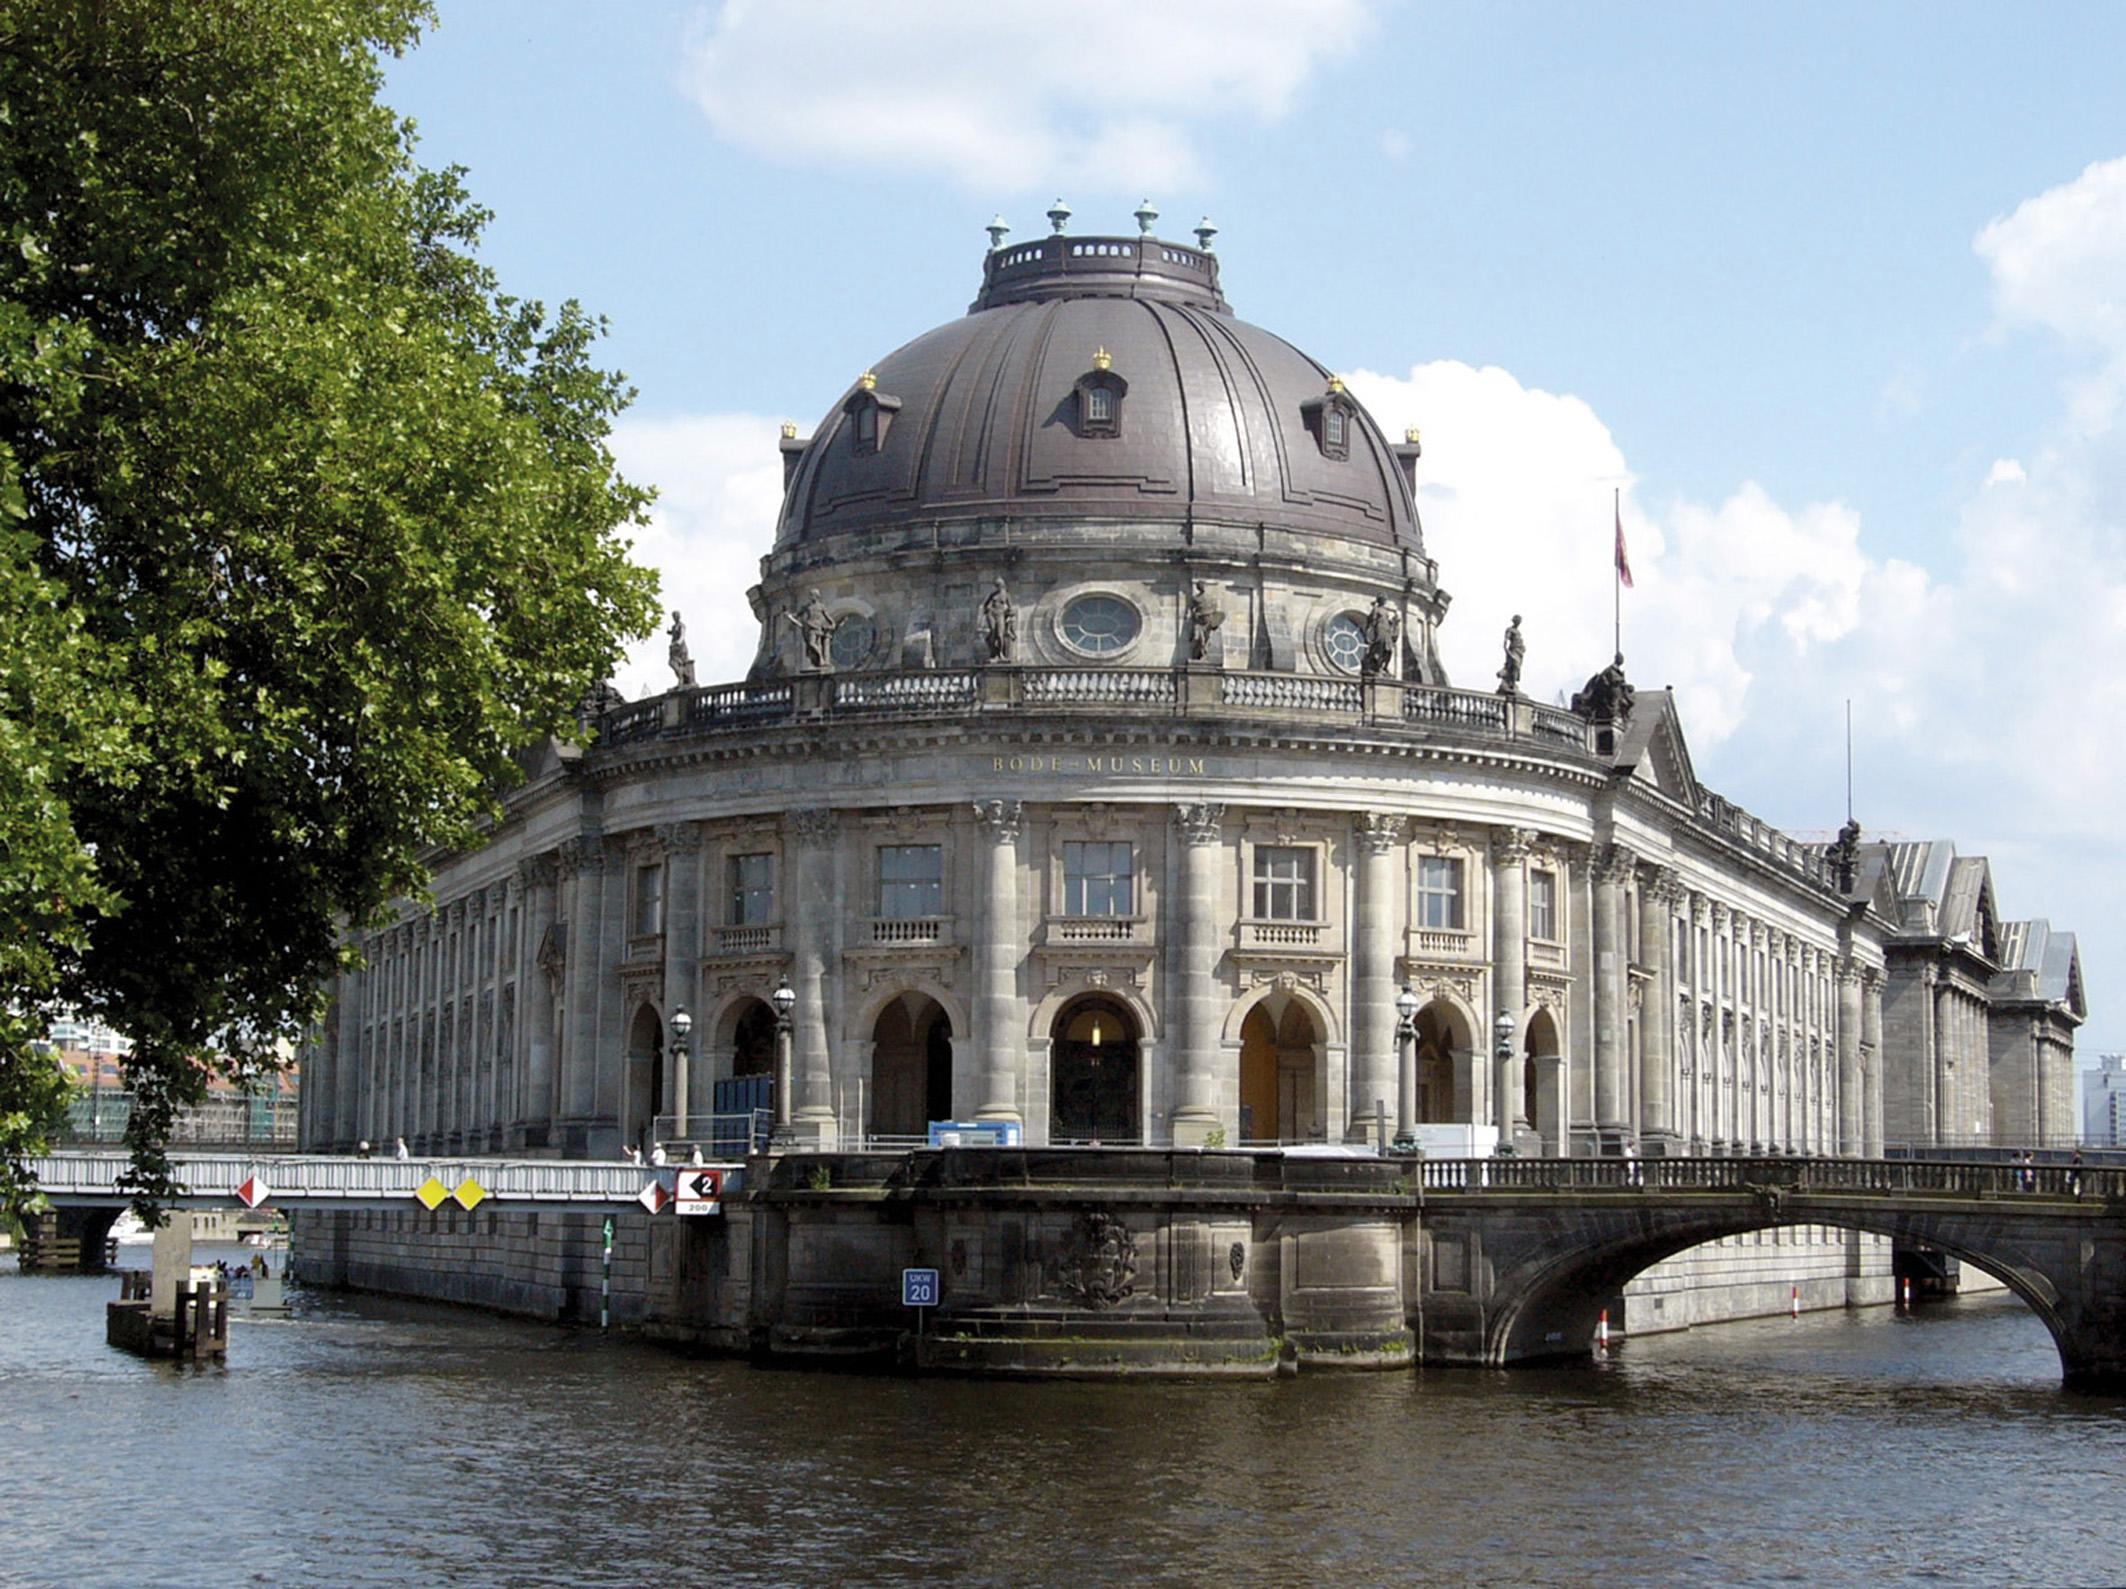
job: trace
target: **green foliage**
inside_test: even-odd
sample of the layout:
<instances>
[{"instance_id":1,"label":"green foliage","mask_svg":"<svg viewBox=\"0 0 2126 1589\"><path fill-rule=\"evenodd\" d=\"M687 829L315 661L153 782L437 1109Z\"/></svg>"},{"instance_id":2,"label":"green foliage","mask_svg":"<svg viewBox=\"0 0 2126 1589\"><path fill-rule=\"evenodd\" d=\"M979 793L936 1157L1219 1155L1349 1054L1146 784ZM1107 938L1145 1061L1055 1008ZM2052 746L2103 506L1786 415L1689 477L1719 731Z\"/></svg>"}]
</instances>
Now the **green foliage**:
<instances>
[{"instance_id":1,"label":"green foliage","mask_svg":"<svg viewBox=\"0 0 2126 1589\"><path fill-rule=\"evenodd\" d=\"M654 576L628 562L625 527L640 520L647 495L616 476L605 439L629 392L590 358L600 327L572 302L555 313L505 295L473 254L484 218L455 174L419 170L409 128L377 103L380 53L411 46L427 11L410 0L9 0L0 7L0 1003L24 1019L0 1032L0 1081L29 1061L23 1034L58 999L129 1032L136 1186L146 1200L168 1189L161 1144L175 1109L203 1094L209 1063L240 1081L268 1069L320 1007L320 982L338 963L341 925L425 888L429 855L476 839L525 746L568 727L574 705L654 616ZM0 1113L0 1159L19 1160L29 1138Z\"/></svg>"}]
</instances>

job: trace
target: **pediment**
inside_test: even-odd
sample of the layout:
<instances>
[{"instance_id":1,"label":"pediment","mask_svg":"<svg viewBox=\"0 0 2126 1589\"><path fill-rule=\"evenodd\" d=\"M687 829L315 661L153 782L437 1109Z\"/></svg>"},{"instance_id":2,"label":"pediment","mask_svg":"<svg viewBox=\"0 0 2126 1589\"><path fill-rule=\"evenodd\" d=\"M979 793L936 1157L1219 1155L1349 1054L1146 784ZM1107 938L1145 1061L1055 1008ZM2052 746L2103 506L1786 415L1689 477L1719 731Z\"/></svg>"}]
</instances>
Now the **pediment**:
<instances>
[{"instance_id":1,"label":"pediment","mask_svg":"<svg viewBox=\"0 0 2126 1589\"><path fill-rule=\"evenodd\" d=\"M1645 691L1637 696L1631 724L1622 737L1615 760L1619 768L1628 767L1634 780L1642 782L1690 810L1697 810L1699 787L1672 693Z\"/></svg>"}]
</instances>

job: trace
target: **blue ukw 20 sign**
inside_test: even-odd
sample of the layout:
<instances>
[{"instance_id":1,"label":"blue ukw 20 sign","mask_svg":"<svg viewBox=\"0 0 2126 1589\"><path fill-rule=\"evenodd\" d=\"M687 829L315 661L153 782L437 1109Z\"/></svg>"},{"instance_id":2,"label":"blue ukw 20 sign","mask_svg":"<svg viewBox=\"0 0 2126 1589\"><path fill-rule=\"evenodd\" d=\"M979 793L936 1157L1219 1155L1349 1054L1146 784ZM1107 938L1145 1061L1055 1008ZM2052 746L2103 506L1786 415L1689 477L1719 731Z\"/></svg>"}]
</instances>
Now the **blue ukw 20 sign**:
<instances>
[{"instance_id":1,"label":"blue ukw 20 sign","mask_svg":"<svg viewBox=\"0 0 2126 1589\"><path fill-rule=\"evenodd\" d=\"M939 1305L941 1293L939 1273L935 1268L905 1268L902 1275L903 1289L903 1306L913 1308L927 1308Z\"/></svg>"}]
</instances>

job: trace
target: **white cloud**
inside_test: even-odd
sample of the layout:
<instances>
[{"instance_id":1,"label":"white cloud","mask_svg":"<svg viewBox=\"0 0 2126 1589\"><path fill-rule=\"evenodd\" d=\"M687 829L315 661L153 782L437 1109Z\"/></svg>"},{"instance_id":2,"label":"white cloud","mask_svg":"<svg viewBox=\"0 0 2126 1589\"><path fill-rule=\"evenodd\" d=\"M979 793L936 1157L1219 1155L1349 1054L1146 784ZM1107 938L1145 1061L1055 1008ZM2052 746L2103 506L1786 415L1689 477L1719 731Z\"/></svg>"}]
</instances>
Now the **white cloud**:
<instances>
[{"instance_id":1,"label":"white cloud","mask_svg":"<svg viewBox=\"0 0 2126 1589\"><path fill-rule=\"evenodd\" d=\"M2126 157L2090 164L2076 179L2023 202L2010 215L1994 220L1980 232L1973 246L1991 269L1996 305L2004 320L2044 325L2074 342L2094 342L2114 352L2126 352Z\"/></svg>"},{"instance_id":2,"label":"white cloud","mask_svg":"<svg viewBox=\"0 0 2126 1589\"><path fill-rule=\"evenodd\" d=\"M759 559L771 546L783 489L778 422L737 413L657 420L627 418L616 427L611 443L623 476L659 490L649 526L636 537L635 557L660 571L667 624L674 608L686 618L688 644L703 684L742 679L754 656L758 629L744 594L759 579ZM631 698L671 687L666 635L660 633L637 645L622 664L615 682Z\"/></svg>"},{"instance_id":3,"label":"white cloud","mask_svg":"<svg viewBox=\"0 0 2126 1589\"><path fill-rule=\"evenodd\" d=\"M1158 0L1076 0L1064 27L1053 8L1023 0L899 0L887 5L827 5L814 0L727 0L698 30L682 65L684 86L721 136L772 158L796 162L942 171L969 188L990 191L1087 184L1106 189L1169 189L1201 175L1198 133L1204 124L1235 118L1274 120L1286 113L1320 64L1348 54L1368 26L1367 0Z\"/></svg>"},{"instance_id":4,"label":"white cloud","mask_svg":"<svg viewBox=\"0 0 2126 1589\"><path fill-rule=\"evenodd\" d=\"M1985 485L2020 484L2027 481L2027 473L2019 460L2009 458L1995 459L1985 481Z\"/></svg>"}]
</instances>

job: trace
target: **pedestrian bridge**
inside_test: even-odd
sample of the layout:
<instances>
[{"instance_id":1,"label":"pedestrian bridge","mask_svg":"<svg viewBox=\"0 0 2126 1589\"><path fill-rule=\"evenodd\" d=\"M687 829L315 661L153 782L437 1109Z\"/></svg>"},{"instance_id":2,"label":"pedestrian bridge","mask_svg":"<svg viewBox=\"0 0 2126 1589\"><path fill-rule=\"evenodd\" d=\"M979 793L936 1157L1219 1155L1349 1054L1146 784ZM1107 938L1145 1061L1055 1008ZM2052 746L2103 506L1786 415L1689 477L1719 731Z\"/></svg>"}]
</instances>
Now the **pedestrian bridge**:
<instances>
[{"instance_id":1,"label":"pedestrian bridge","mask_svg":"<svg viewBox=\"0 0 2126 1589\"><path fill-rule=\"evenodd\" d=\"M1826 1225L1934 1247L1997 1277L2028 1304L2053 1334L2070 1385L2126 1385L2126 1169L2077 1165L1784 1158L1433 1161L1417 1167L1423 1261L1415 1313L1420 1361L1500 1365L1583 1353L1603 1307L1646 1267L1708 1241L1785 1225Z\"/></svg>"},{"instance_id":2,"label":"pedestrian bridge","mask_svg":"<svg viewBox=\"0 0 2126 1589\"><path fill-rule=\"evenodd\" d=\"M565 1205L586 1212L634 1207L657 1171L628 1161L416 1157L404 1160L312 1155L179 1152L170 1156L171 1177L184 1191L162 1201L172 1207L225 1207L233 1203L342 1210L409 1208L432 1180L441 1192L428 1206L517 1210ZM130 1161L123 1152L60 1152L28 1161L31 1175L52 1206L62 1209L122 1209L134 1196L121 1182Z\"/></svg>"}]
</instances>

